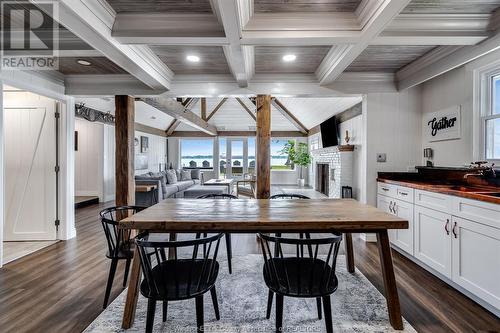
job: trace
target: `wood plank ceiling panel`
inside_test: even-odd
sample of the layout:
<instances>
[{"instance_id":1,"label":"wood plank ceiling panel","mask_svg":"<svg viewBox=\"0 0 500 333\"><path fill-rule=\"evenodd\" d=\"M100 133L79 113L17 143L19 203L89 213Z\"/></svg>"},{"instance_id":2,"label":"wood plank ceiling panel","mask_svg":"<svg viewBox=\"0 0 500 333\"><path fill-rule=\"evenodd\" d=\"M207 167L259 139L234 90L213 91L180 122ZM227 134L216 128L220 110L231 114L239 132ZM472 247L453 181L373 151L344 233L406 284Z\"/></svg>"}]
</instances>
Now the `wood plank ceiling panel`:
<instances>
[{"instance_id":1,"label":"wood plank ceiling panel","mask_svg":"<svg viewBox=\"0 0 500 333\"><path fill-rule=\"evenodd\" d=\"M176 74L230 74L230 70L225 57L222 47L218 46L152 46L152 49L169 68ZM186 60L187 55L195 55L200 58L200 62L190 62Z\"/></svg>"},{"instance_id":2,"label":"wood plank ceiling panel","mask_svg":"<svg viewBox=\"0 0 500 333\"><path fill-rule=\"evenodd\" d=\"M475 14L482 13L486 14L492 12L500 6L500 0L413 0L403 11L402 13L422 13L453 14L460 14L471 13Z\"/></svg>"},{"instance_id":3,"label":"wood plank ceiling panel","mask_svg":"<svg viewBox=\"0 0 500 333\"><path fill-rule=\"evenodd\" d=\"M284 0L254 0L254 4L255 12L271 12L275 13L292 12L354 12L362 0Z\"/></svg>"},{"instance_id":4,"label":"wood plank ceiling panel","mask_svg":"<svg viewBox=\"0 0 500 333\"><path fill-rule=\"evenodd\" d=\"M382 72L395 72L399 69L419 58L428 52L435 48L435 46L370 46L364 50L362 54L346 69L346 71L361 72L373 71Z\"/></svg>"},{"instance_id":5,"label":"wood plank ceiling panel","mask_svg":"<svg viewBox=\"0 0 500 333\"><path fill-rule=\"evenodd\" d=\"M177 13L181 12L200 13L212 13L212 11L209 0L188 0L190 1L182 0L143 0L139 1L135 0L107 0L116 12L168 12Z\"/></svg>"},{"instance_id":6,"label":"wood plank ceiling panel","mask_svg":"<svg viewBox=\"0 0 500 333\"><path fill-rule=\"evenodd\" d=\"M117 65L105 57L63 57L59 59L59 72L66 75L93 74L127 74L127 72ZM81 59L89 62L92 64L90 66L86 66L76 63Z\"/></svg>"},{"instance_id":7,"label":"wood plank ceiling panel","mask_svg":"<svg viewBox=\"0 0 500 333\"><path fill-rule=\"evenodd\" d=\"M329 46L312 46L290 47L260 46L255 48L255 73L314 73L321 62L328 52L330 48ZM282 57L287 54L292 54L296 55L296 60L291 62L283 62Z\"/></svg>"}]
</instances>

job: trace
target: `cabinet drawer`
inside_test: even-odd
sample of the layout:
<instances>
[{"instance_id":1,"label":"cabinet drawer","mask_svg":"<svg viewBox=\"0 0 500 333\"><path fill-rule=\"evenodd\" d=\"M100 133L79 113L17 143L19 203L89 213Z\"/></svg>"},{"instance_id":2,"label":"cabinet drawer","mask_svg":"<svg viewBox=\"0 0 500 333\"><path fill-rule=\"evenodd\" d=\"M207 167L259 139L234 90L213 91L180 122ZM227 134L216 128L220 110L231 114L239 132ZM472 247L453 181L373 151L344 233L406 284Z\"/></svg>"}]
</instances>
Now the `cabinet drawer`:
<instances>
[{"instance_id":1,"label":"cabinet drawer","mask_svg":"<svg viewBox=\"0 0 500 333\"><path fill-rule=\"evenodd\" d=\"M397 187L398 186L385 183L380 183L379 181L378 186L378 192L376 193L383 195L392 197L396 198L397 194Z\"/></svg>"},{"instance_id":2,"label":"cabinet drawer","mask_svg":"<svg viewBox=\"0 0 500 333\"><path fill-rule=\"evenodd\" d=\"M421 206L433 209L438 211L447 213L451 213L452 197L448 195L426 191L419 190L415 190L414 199L415 204Z\"/></svg>"},{"instance_id":3,"label":"cabinet drawer","mask_svg":"<svg viewBox=\"0 0 500 333\"><path fill-rule=\"evenodd\" d=\"M400 200L411 203L415 202L414 201L414 189L405 187L398 186L396 190L396 197Z\"/></svg>"},{"instance_id":4,"label":"cabinet drawer","mask_svg":"<svg viewBox=\"0 0 500 333\"><path fill-rule=\"evenodd\" d=\"M481 201L458 197L453 197L452 203L452 207L453 215L465 218L473 221L491 226L500 229L500 205Z\"/></svg>"}]
</instances>

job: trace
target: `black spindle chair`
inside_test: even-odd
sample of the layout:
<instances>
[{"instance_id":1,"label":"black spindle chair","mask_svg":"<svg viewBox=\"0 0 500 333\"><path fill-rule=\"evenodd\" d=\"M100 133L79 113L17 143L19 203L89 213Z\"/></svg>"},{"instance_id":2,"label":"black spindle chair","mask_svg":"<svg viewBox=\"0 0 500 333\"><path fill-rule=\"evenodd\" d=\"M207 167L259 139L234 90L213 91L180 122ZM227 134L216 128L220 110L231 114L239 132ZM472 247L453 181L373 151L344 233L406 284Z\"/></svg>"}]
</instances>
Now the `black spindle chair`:
<instances>
[{"instance_id":1,"label":"black spindle chair","mask_svg":"<svg viewBox=\"0 0 500 333\"><path fill-rule=\"evenodd\" d=\"M217 256L220 240L223 234L217 234L209 237L178 241L156 241L153 234L144 233L136 237L136 242L139 253L144 274L144 279L140 286L141 294L148 299L148 306L146 322L146 332L152 332L157 301L163 301L163 322L166 322L168 301L174 301L195 298L196 308L197 332L204 332L203 298L205 293L210 290L216 318L220 320L215 284L219 269L219 264L217 260ZM174 259L168 259L162 254L167 248L174 250ZM185 258L179 258L177 253L182 253ZM200 246L204 247L204 251L199 251ZM192 246L192 252L188 251Z\"/></svg>"},{"instance_id":2,"label":"black spindle chair","mask_svg":"<svg viewBox=\"0 0 500 333\"><path fill-rule=\"evenodd\" d=\"M100 212L101 221L107 241L108 249L106 257L112 260L109 272L104 301L103 308L107 307L117 266L119 260L126 260L125 272L124 274L123 287L125 287L127 282L129 269L133 255L132 242L130 238L131 230L118 229L118 221L128 216L136 213L144 209L144 207L134 206L119 206L105 209Z\"/></svg>"},{"instance_id":3,"label":"black spindle chair","mask_svg":"<svg viewBox=\"0 0 500 333\"><path fill-rule=\"evenodd\" d=\"M286 200L293 199L310 199L310 197L301 194L289 193L281 193L270 196L270 199L274 200L275 199L282 199ZM270 289L268 297L268 303L266 316L269 320L272 306L273 293ZM317 298L318 318L322 320L321 302L321 298ZM312 256L312 247L308 245L309 255ZM299 233L300 239L304 239L304 233ZM305 237L309 239L310 238L310 233L305 233ZM276 237L282 237L281 233L275 233ZM277 253L277 245L275 245L275 253Z\"/></svg>"},{"instance_id":4,"label":"black spindle chair","mask_svg":"<svg viewBox=\"0 0 500 333\"><path fill-rule=\"evenodd\" d=\"M224 233L225 237L227 253L228 263L228 269L230 274L232 274L232 251L231 238L231 234L229 233ZM231 194L220 193L222 194L208 194L200 196L196 199L237 199L239 198ZM205 233L203 237L207 237L207 233Z\"/></svg>"},{"instance_id":5,"label":"black spindle chair","mask_svg":"<svg viewBox=\"0 0 500 333\"><path fill-rule=\"evenodd\" d=\"M326 328L327 333L333 332L330 295L337 290L338 282L335 272L337 256L342 238L341 234L334 234L325 238L303 239L274 237L260 233L259 236L264 258L264 266L263 273L265 282L270 291L276 294L276 332L282 332L283 320L283 306L284 296L293 297L322 299L323 303ZM313 255L304 255L304 247L313 247ZM269 243L274 243L278 249L277 253L271 250ZM290 247L294 248L293 254L287 254L286 250ZM272 301L272 297L268 302Z\"/></svg>"}]
</instances>

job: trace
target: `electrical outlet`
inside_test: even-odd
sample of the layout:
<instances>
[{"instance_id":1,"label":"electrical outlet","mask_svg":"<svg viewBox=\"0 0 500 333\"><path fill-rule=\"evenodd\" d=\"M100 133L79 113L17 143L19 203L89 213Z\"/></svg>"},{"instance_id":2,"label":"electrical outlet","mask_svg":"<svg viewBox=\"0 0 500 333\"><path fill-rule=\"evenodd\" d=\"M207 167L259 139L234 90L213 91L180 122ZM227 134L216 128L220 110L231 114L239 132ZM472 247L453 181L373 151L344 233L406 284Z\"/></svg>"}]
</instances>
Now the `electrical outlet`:
<instances>
[{"instance_id":1,"label":"electrical outlet","mask_svg":"<svg viewBox=\"0 0 500 333\"><path fill-rule=\"evenodd\" d=\"M377 162L386 162L386 153L377 153Z\"/></svg>"}]
</instances>

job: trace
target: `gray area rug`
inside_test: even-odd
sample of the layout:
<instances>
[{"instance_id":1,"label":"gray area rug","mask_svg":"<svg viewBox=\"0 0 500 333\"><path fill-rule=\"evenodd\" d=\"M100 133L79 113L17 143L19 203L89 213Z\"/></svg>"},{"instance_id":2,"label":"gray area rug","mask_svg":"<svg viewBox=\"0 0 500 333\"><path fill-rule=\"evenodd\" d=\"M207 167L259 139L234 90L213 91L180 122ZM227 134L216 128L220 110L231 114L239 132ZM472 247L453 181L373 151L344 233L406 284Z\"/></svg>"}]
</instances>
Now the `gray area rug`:
<instances>
[{"instance_id":1,"label":"gray area rug","mask_svg":"<svg viewBox=\"0 0 500 333\"><path fill-rule=\"evenodd\" d=\"M269 321L265 317L268 290L263 282L262 271L263 260L261 255L248 255L233 258L233 274L229 276L226 260L220 260L221 268L216 286L218 295L221 320L216 321L209 292L205 296L205 332L240 332L244 333L265 332L274 332L275 319L273 302L273 313ZM346 271L344 256L338 256L337 271L340 288L331 296L334 332L402 332L393 330L389 323L385 298L358 270L354 275ZM325 332L324 320L317 320L316 299L284 298L284 332ZM195 301L193 300L170 302L168 306L168 317L166 323L162 323L161 303L158 303L154 327L154 332L172 332L181 333L196 332ZM89 333L116 332L124 332L121 328L121 323L126 293L125 291L84 331ZM147 301L143 296L139 296L134 326L126 332L145 332ZM405 332L416 332L404 319Z\"/></svg>"}]
</instances>

